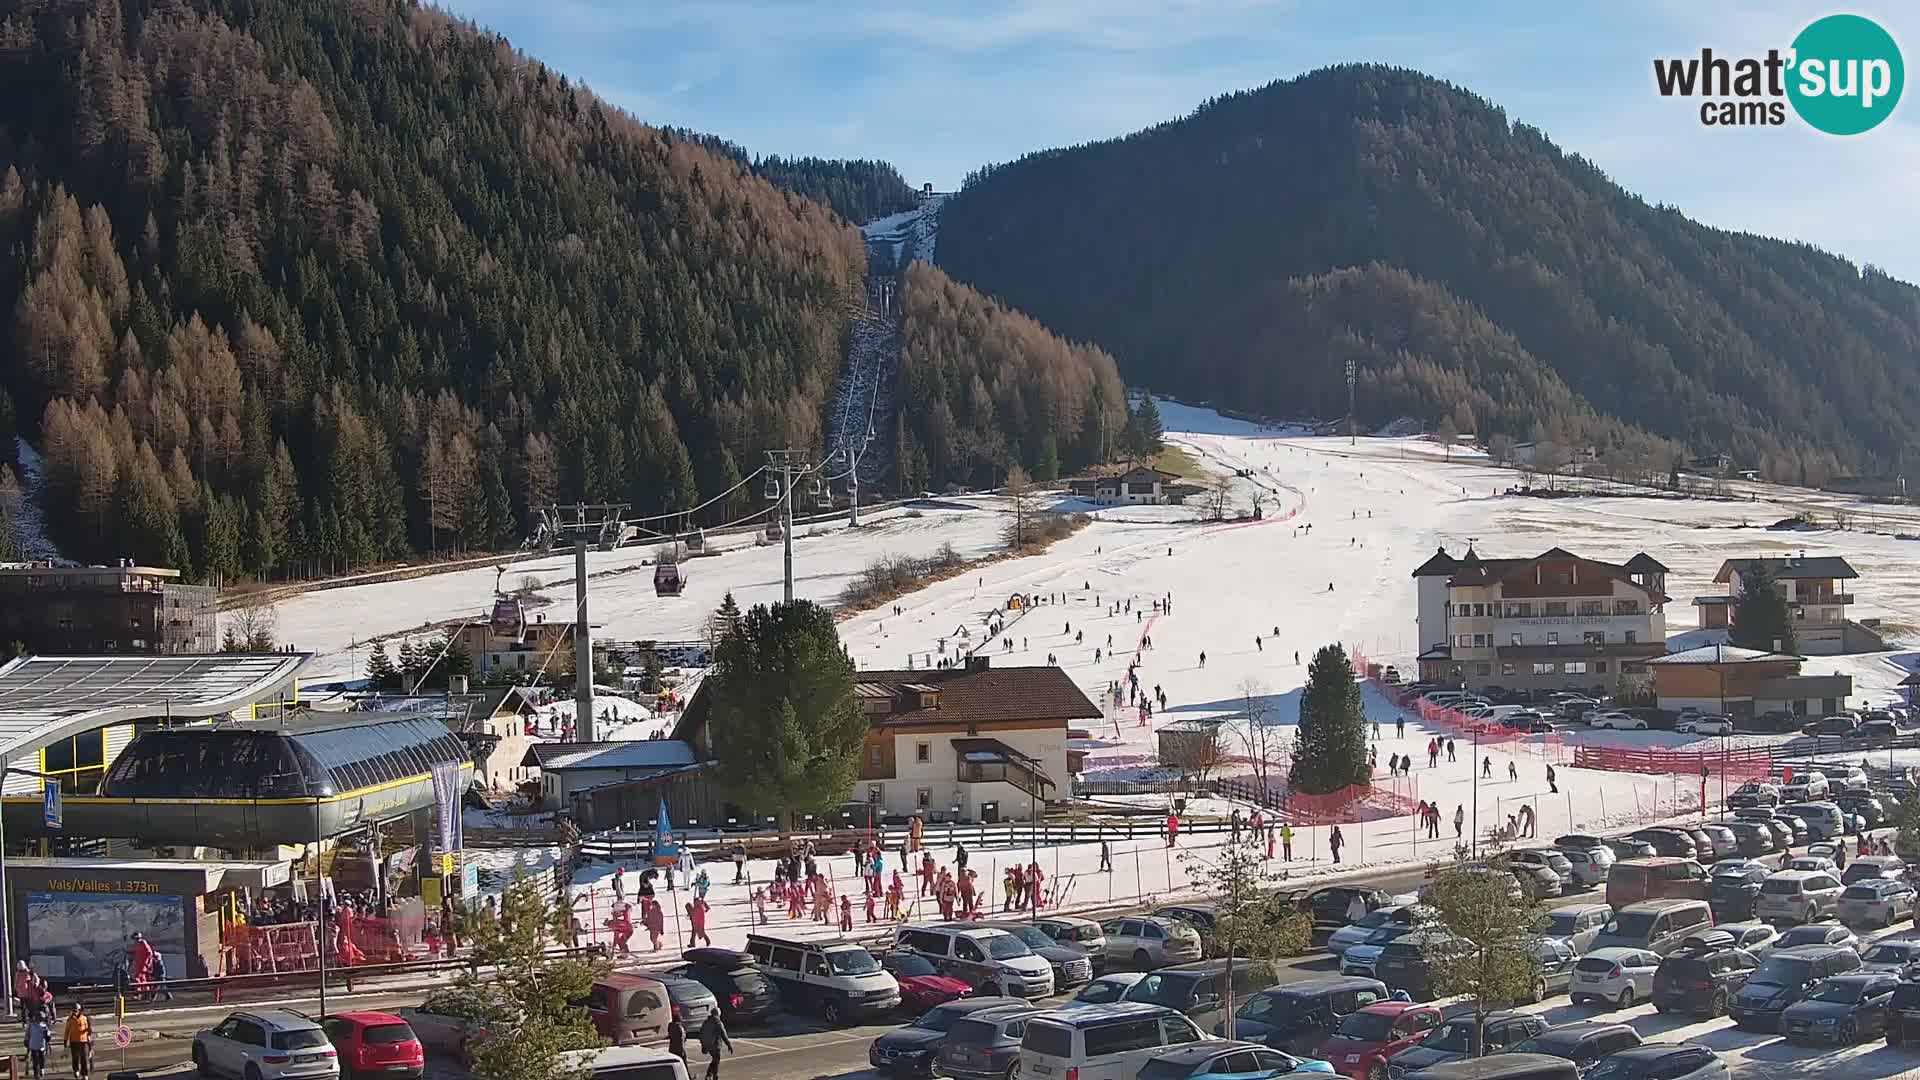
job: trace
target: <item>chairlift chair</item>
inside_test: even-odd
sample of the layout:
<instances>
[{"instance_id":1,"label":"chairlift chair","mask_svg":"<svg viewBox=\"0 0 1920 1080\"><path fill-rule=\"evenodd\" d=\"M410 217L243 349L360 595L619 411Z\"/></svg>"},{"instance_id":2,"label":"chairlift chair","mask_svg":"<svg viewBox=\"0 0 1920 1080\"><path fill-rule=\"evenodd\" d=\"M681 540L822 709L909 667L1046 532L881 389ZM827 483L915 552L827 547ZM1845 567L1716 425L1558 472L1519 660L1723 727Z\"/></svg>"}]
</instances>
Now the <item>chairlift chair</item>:
<instances>
[{"instance_id":1,"label":"chairlift chair","mask_svg":"<svg viewBox=\"0 0 1920 1080\"><path fill-rule=\"evenodd\" d=\"M765 499L769 501L776 501L780 499L782 494L779 474L769 473L763 490Z\"/></svg>"},{"instance_id":2,"label":"chairlift chair","mask_svg":"<svg viewBox=\"0 0 1920 1080\"><path fill-rule=\"evenodd\" d=\"M813 486L817 505L823 509L832 508L832 497L830 489L820 480L816 479Z\"/></svg>"}]
</instances>

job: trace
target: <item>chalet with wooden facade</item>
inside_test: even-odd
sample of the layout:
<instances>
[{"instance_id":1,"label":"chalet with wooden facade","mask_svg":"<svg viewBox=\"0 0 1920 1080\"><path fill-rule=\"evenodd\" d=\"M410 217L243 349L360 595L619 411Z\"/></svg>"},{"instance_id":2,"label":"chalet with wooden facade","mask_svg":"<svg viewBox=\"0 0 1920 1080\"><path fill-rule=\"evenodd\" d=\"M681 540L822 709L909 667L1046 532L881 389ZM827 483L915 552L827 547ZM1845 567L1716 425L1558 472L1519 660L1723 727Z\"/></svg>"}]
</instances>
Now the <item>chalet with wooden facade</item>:
<instances>
[{"instance_id":1,"label":"chalet with wooden facade","mask_svg":"<svg viewBox=\"0 0 1920 1080\"><path fill-rule=\"evenodd\" d=\"M1852 678L1846 674L1801 675L1804 656L1755 650L1726 645L1710 645L1664 656L1648 661L1660 709L1675 712L1688 708L1725 715L1739 722L1769 713L1816 717L1831 714L1844 707L1852 691Z\"/></svg>"},{"instance_id":2,"label":"chalet with wooden facade","mask_svg":"<svg viewBox=\"0 0 1920 1080\"><path fill-rule=\"evenodd\" d=\"M1422 650L1418 658L1421 679L1476 689L1493 686L1517 689L1620 690L1622 677L1646 679L1646 661L1665 653L1665 566L1643 552L1619 564L1584 558L1556 546L1534 557L1482 559L1471 547L1457 560L1441 548L1412 573L1416 583L1416 620Z\"/></svg>"},{"instance_id":3,"label":"chalet with wooden facade","mask_svg":"<svg viewBox=\"0 0 1920 1080\"><path fill-rule=\"evenodd\" d=\"M1724 593L1695 597L1693 602L1700 610L1700 625L1704 628L1721 628L1731 626L1735 604L1744 590L1743 578L1762 566L1769 568L1794 617L1796 646L1805 655L1834 655L1857 650L1848 648L1848 608L1855 600L1842 583L1860 577L1843 556L1799 556L1725 560L1713 580L1726 588ZM1866 638L1864 630L1856 632Z\"/></svg>"},{"instance_id":4,"label":"chalet with wooden facade","mask_svg":"<svg viewBox=\"0 0 1920 1080\"><path fill-rule=\"evenodd\" d=\"M1135 466L1117 474L1072 479L1067 482L1070 491L1074 496L1101 506L1142 505L1179 505L1201 489L1194 485L1180 483L1178 474L1143 466Z\"/></svg>"}]
</instances>

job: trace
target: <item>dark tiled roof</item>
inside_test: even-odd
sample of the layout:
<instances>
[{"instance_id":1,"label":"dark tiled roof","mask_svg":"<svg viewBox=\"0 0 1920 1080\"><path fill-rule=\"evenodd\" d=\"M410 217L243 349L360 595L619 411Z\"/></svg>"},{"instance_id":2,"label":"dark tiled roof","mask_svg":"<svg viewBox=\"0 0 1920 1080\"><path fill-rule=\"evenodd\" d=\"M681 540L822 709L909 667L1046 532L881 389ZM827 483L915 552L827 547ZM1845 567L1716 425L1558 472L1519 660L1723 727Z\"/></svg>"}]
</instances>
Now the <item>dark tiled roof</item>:
<instances>
[{"instance_id":1,"label":"dark tiled roof","mask_svg":"<svg viewBox=\"0 0 1920 1080\"><path fill-rule=\"evenodd\" d=\"M1669 569L1650 556L1642 552L1635 555L1624 565L1627 570L1634 573L1668 573Z\"/></svg>"},{"instance_id":2,"label":"dark tiled roof","mask_svg":"<svg viewBox=\"0 0 1920 1080\"><path fill-rule=\"evenodd\" d=\"M929 687L938 692L938 707L868 715L869 723L876 728L914 725L1025 722L1040 726L1064 726L1070 721L1104 719L1104 715L1063 670L1054 666L986 667L976 670L966 669L861 670L854 673L858 698L878 696L874 691L901 692L908 686ZM704 679L683 711L671 736L676 739L691 739L704 728L708 706Z\"/></svg>"},{"instance_id":3,"label":"dark tiled roof","mask_svg":"<svg viewBox=\"0 0 1920 1080\"><path fill-rule=\"evenodd\" d=\"M1809 557L1729 559L1724 562L1714 580L1721 583L1729 582L1733 572L1745 573L1757 565L1764 564L1771 568L1776 579L1852 579L1860 577L1843 556L1816 556Z\"/></svg>"},{"instance_id":4,"label":"dark tiled roof","mask_svg":"<svg viewBox=\"0 0 1920 1080\"><path fill-rule=\"evenodd\" d=\"M1438 547L1435 554L1413 571L1412 577L1443 576L1451 575L1458 565L1457 561L1447 553L1443 547Z\"/></svg>"}]
</instances>

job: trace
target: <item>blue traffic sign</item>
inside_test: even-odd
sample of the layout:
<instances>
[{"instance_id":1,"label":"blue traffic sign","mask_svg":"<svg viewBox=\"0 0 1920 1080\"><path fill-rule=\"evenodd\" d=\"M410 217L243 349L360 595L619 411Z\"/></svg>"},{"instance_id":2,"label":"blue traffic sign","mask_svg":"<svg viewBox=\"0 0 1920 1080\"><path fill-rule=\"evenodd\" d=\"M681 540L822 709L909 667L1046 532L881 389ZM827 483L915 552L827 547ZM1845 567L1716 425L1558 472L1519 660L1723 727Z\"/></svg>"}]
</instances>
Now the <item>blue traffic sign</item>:
<instances>
[{"instance_id":1,"label":"blue traffic sign","mask_svg":"<svg viewBox=\"0 0 1920 1080\"><path fill-rule=\"evenodd\" d=\"M63 807L60 785L57 780L47 779L44 783L44 799L43 816L45 827L56 830L62 829Z\"/></svg>"}]
</instances>

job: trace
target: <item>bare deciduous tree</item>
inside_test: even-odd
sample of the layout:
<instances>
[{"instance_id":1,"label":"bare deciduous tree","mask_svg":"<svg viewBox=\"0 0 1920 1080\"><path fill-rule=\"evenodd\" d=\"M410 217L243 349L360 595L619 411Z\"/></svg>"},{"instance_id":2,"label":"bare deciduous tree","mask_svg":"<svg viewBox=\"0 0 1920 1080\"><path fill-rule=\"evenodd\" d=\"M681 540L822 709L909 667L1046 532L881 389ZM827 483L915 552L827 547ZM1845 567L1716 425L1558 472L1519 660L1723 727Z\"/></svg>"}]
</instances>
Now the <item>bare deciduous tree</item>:
<instances>
[{"instance_id":1,"label":"bare deciduous tree","mask_svg":"<svg viewBox=\"0 0 1920 1080\"><path fill-rule=\"evenodd\" d=\"M277 612L273 605L255 602L233 609L222 616L223 625L221 651L226 652L260 653L271 652L276 648Z\"/></svg>"},{"instance_id":2,"label":"bare deciduous tree","mask_svg":"<svg viewBox=\"0 0 1920 1080\"><path fill-rule=\"evenodd\" d=\"M1177 770L1186 782L1204 786L1211 771L1226 763L1230 755L1225 739L1225 724L1217 721L1193 721L1162 730L1160 760L1161 766Z\"/></svg>"}]
</instances>

